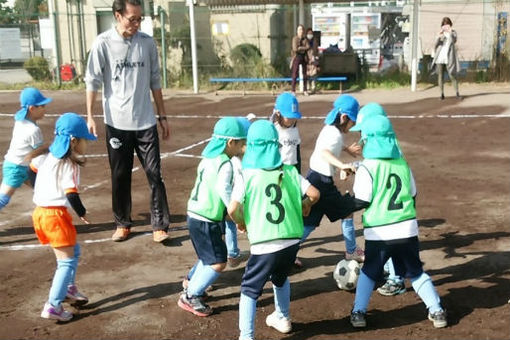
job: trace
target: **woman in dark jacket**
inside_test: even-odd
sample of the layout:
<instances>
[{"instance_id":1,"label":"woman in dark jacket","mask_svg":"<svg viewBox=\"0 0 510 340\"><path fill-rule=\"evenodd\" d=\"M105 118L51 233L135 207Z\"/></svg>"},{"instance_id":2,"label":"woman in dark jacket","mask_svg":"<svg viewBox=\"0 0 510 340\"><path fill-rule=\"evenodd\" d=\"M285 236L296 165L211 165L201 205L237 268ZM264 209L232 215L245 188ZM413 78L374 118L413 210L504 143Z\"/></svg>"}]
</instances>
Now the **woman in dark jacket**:
<instances>
[{"instance_id":1,"label":"woman in dark jacket","mask_svg":"<svg viewBox=\"0 0 510 340\"><path fill-rule=\"evenodd\" d=\"M303 25L298 25L297 30L297 35L293 37L292 41L291 58L292 56L291 63L292 91L294 95L295 93L296 81L299 75L299 67L301 64L302 68L304 85L304 90L303 94L308 96L307 87L307 52L310 47L308 41L305 36L305 29Z\"/></svg>"}]
</instances>

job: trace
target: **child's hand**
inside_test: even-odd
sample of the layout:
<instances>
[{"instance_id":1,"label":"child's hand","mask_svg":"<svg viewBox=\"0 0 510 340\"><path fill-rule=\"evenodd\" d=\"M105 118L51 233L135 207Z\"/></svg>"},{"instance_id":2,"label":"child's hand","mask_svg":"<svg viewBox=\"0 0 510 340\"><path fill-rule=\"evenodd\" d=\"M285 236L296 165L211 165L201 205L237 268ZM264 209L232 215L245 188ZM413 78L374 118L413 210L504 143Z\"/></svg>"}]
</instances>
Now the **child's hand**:
<instances>
[{"instance_id":1,"label":"child's hand","mask_svg":"<svg viewBox=\"0 0 510 340\"><path fill-rule=\"evenodd\" d=\"M90 224L90 221L86 218L85 214L84 216L82 216L81 215L80 220L86 224Z\"/></svg>"},{"instance_id":2,"label":"child's hand","mask_svg":"<svg viewBox=\"0 0 510 340\"><path fill-rule=\"evenodd\" d=\"M312 204L310 200L306 199L302 201L302 215L305 217L309 216L309 215L311 211Z\"/></svg>"},{"instance_id":3,"label":"child's hand","mask_svg":"<svg viewBox=\"0 0 510 340\"><path fill-rule=\"evenodd\" d=\"M243 222L242 224L236 224L237 230L241 233L245 233L246 231L246 226Z\"/></svg>"},{"instance_id":4,"label":"child's hand","mask_svg":"<svg viewBox=\"0 0 510 340\"><path fill-rule=\"evenodd\" d=\"M361 155L362 149L362 148L358 143L354 143L344 149L344 150L349 153L352 157L356 157L360 155Z\"/></svg>"}]
</instances>

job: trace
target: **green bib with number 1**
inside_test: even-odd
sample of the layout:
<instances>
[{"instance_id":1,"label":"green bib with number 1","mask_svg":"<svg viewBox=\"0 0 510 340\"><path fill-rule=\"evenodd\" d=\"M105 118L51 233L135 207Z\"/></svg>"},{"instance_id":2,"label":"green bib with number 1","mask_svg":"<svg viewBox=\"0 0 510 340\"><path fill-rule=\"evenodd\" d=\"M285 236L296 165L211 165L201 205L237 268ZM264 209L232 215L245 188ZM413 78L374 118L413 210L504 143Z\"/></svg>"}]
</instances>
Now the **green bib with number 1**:
<instances>
[{"instance_id":1,"label":"green bib with number 1","mask_svg":"<svg viewBox=\"0 0 510 340\"><path fill-rule=\"evenodd\" d=\"M259 169L253 170L251 169L243 171L243 176L245 180L245 190L244 213L248 236L250 243L254 244L282 239L300 239L303 234L303 227L300 180L299 174L294 166L288 165L283 165L282 168L269 171Z\"/></svg>"}]
</instances>

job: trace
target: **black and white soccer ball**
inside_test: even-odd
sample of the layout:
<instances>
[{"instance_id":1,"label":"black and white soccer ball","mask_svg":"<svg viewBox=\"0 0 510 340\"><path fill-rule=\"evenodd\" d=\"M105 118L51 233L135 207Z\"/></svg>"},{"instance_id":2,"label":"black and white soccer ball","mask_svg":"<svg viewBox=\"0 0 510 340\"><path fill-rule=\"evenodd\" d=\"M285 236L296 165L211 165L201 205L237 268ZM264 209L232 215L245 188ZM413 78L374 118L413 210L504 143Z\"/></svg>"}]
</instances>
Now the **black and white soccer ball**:
<instances>
[{"instance_id":1,"label":"black and white soccer ball","mask_svg":"<svg viewBox=\"0 0 510 340\"><path fill-rule=\"evenodd\" d=\"M357 261L353 260L348 260L342 259L336 266L333 273L333 277L339 289L346 290L350 291L355 289L360 274L361 266Z\"/></svg>"}]
</instances>

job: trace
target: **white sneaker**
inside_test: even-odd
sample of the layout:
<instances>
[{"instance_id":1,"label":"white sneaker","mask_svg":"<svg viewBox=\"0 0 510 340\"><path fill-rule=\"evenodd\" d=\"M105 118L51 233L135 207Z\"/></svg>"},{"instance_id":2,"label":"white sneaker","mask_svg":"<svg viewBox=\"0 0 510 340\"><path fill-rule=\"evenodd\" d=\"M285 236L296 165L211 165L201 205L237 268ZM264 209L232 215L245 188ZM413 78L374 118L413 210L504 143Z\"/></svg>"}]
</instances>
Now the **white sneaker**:
<instances>
[{"instance_id":1,"label":"white sneaker","mask_svg":"<svg viewBox=\"0 0 510 340\"><path fill-rule=\"evenodd\" d=\"M44 306L43 310L41 313L41 317L47 319L52 319L64 322L66 322L72 319L73 315L73 314L65 310L64 309L61 304L57 307L52 306L49 302L46 302Z\"/></svg>"},{"instance_id":2,"label":"white sneaker","mask_svg":"<svg viewBox=\"0 0 510 340\"><path fill-rule=\"evenodd\" d=\"M283 317L284 318L279 318L276 311L266 317L266 324L267 326L275 328L277 330L282 333L289 333L292 329L291 319L287 318Z\"/></svg>"}]
</instances>

